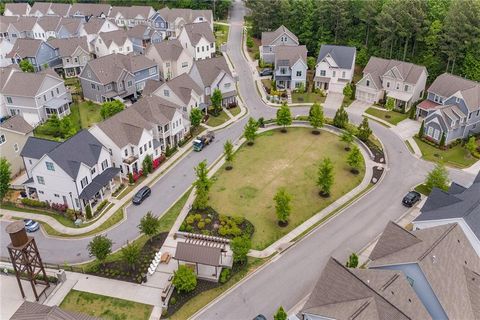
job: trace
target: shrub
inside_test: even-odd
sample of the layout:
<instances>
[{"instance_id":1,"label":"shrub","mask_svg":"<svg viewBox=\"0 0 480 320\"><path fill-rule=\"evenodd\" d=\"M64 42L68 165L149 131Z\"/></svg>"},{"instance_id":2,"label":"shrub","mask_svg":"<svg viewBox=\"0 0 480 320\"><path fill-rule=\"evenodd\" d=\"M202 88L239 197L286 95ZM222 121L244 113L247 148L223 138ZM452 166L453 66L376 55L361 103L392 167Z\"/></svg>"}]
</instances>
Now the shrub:
<instances>
[{"instance_id":1,"label":"shrub","mask_svg":"<svg viewBox=\"0 0 480 320\"><path fill-rule=\"evenodd\" d=\"M234 218L233 216L233 221L237 224L242 224L244 221L245 220L244 217L239 216L235 216Z\"/></svg>"},{"instance_id":2,"label":"shrub","mask_svg":"<svg viewBox=\"0 0 480 320\"><path fill-rule=\"evenodd\" d=\"M179 228L179 231L184 232L186 229L186 225L184 221Z\"/></svg>"},{"instance_id":3,"label":"shrub","mask_svg":"<svg viewBox=\"0 0 480 320\"><path fill-rule=\"evenodd\" d=\"M169 304L174 305L178 302L177 301L175 297L171 297L170 302L169 300Z\"/></svg>"},{"instance_id":4,"label":"shrub","mask_svg":"<svg viewBox=\"0 0 480 320\"><path fill-rule=\"evenodd\" d=\"M44 202L27 198L25 198L21 200L21 201L23 205L32 207L37 208L48 208L49 206L50 205L46 202Z\"/></svg>"},{"instance_id":5,"label":"shrub","mask_svg":"<svg viewBox=\"0 0 480 320\"><path fill-rule=\"evenodd\" d=\"M210 224L212 222L211 218L206 218L205 220L205 224Z\"/></svg>"},{"instance_id":6,"label":"shrub","mask_svg":"<svg viewBox=\"0 0 480 320\"><path fill-rule=\"evenodd\" d=\"M91 206L89 205L87 205L85 209L86 211L86 216L87 220L88 220L92 219L92 213Z\"/></svg>"},{"instance_id":7,"label":"shrub","mask_svg":"<svg viewBox=\"0 0 480 320\"><path fill-rule=\"evenodd\" d=\"M219 282L223 284L224 283L228 281L230 277L230 270L228 269L222 269L219 280Z\"/></svg>"},{"instance_id":8,"label":"shrub","mask_svg":"<svg viewBox=\"0 0 480 320\"><path fill-rule=\"evenodd\" d=\"M197 224L198 229L202 230L202 228L203 230L205 226L205 222L203 221L199 221Z\"/></svg>"},{"instance_id":9,"label":"shrub","mask_svg":"<svg viewBox=\"0 0 480 320\"><path fill-rule=\"evenodd\" d=\"M226 236L229 231L229 229L227 227L223 226L219 228L218 231L219 235L224 236Z\"/></svg>"},{"instance_id":10,"label":"shrub","mask_svg":"<svg viewBox=\"0 0 480 320\"><path fill-rule=\"evenodd\" d=\"M51 209L62 213L66 212L66 211L68 207L66 204L64 204L52 203L51 205Z\"/></svg>"},{"instance_id":11,"label":"shrub","mask_svg":"<svg viewBox=\"0 0 480 320\"><path fill-rule=\"evenodd\" d=\"M185 231L191 233L193 231L193 227L190 225L188 225L185 227Z\"/></svg>"},{"instance_id":12,"label":"shrub","mask_svg":"<svg viewBox=\"0 0 480 320\"><path fill-rule=\"evenodd\" d=\"M192 291L196 288L197 284L197 279L195 274L194 271L184 265L180 265L178 269L174 273L173 281L172 281L174 286L175 286L180 293L184 292L187 293Z\"/></svg>"},{"instance_id":13,"label":"shrub","mask_svg":"<svg viewBox=\"0 0 480 320\"><path fill-rule=\"evenodd\" d=\"M188 225L193 224L195 220L193 215L189 215L189 217L188 215L185 221Z\"/></svg>"},{"instance_id":14,"label":"shrub","mask_svg":"<svg viewBox=\"0 0 480 320\"><path fill-rule=\"evenodd\" d=\"M103 200L97 207L95 213L96 214L100 213L105 207L108 203L108 200Z\"/></svg>"},{"instance_id":15,"label":"shrub","mask_svg":"<svg viewBox=\"0 0 480 320\"><path fill-rule=\"evenodd\" d=\"M195 221L197 221L197 222L201 220L202 218L201 214L195 214L194 217Z\"/></svg>"},{"instance_id":16,"label":"shrub","mask_svg":"<svg viewBox=\"0 0 480 320\"><path fill-rule=\"evenodd\" d=\"M249 238L243 237L236 237L230 242L230 246L232 250L234 262L242 264L246 262L247 260L247 255L251 247L251 242Z\"/></svg>"},{"instance_id":17,"label":"shrub","mask_svg":"<svg viewBox=\"0 0 480 320\"><path fill-rule=\"evenodd\" d=\"M130 171L128 174L129 184L134 184L135 180L134 181L133 175Z\"/></svg>"}]
</instances>

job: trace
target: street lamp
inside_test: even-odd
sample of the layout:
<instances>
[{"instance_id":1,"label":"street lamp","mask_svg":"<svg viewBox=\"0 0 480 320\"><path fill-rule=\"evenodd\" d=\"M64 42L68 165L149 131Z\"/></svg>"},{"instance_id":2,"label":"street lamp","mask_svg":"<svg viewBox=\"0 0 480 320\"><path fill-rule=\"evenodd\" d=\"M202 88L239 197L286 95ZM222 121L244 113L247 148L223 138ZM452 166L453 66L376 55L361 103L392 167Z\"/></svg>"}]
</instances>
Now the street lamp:
<instances>
[{"instance_id":1,"label":"street lamp","mask_svg":"<svg viewBox=\"0 0 480 320\"><path fill-rule=\"evenodd\" d=\"M72 192L69 192L69 193L71 200L72 204L72 208L74 212L75 218L75 222L77 219L77 214L75 209L74 200L73 202Z\"/></svg>"}]
</instances>

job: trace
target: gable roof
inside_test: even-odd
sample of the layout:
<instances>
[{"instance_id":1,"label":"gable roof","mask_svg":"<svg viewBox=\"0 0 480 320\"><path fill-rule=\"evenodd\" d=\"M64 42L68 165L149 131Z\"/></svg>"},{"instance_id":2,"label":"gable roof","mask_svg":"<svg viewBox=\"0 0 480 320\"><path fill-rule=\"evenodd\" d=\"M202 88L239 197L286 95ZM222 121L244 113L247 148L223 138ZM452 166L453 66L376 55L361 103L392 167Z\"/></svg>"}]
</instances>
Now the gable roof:
<instances>
[{"instance_id":1,"label":"gable roof","mask_svg":"<svg viewBox=\"0 0 480 320\"><path fill-rule=\"evenodd\" d=\"M221 248L219 247L214 247L191 243L183 242L178 242L175 253L174 258L180 261L184 261L206 265L213 266L220 266Z\"/></svg>"},{"instance_id":2,"label":"gable roof","mask_svg":"<svg viewBox=\"0 0 480 320\"><path fill-rule=\"evenodd\" d=\"M347 46L327 45L321 45L320 51L317 59L317 63L323 60L327 55L331 56L339 68L346 69L351 69L354 64L355 60L356 48Z\"/></svg>"},{"instance_id":3,"label":"gable roof","mask_svg":"<svg viewBox=\"0 0 480 320\"><path fill-rule=\"evenodd\" d=\"M62 57L67 57L71 56L77 50L78 46L87 52L89 52L88 47L87 40L85 36L84 37L68 38L63 39L59 38L49 40L48 43L59 50L59 55Z\"/></svg>"},{"instance_id":4,"label":"gable roof","mask_svg":"<svg viewBox=\"0 0 480 320\"><path fill-rule=\"evenodd\" d=\"M337 319L429 319L427 312L415 294L402 272L387 270L375 270L349 269L345 267L334 258L330 258L322 272L320 277L301 312L305 314L310 314Z\"/></svg>"},{"instance_id":5,"label":"gable roof","mask_svg":"<svg viewBox=\"0 0 480 320\"><path fill-rule=\"evenodd\" d=\"M184 73L170 80L166 83L171 90L181 99L183 103L187 104L191 98L191 92L194 91L199 95L203 95L203 91L188 74Z\"/></svg>"},{"instance_id":6,"label":"gable roof","mask_svg":"<svg viewBox=\"0 0 480 320\"><path fill-rule=\"evenodd\" d=\"M36 1L32 6L30 11L30 15L35 14L38 10L41 14L46 15L51 5L51 3L49 2L42 2Z\"/></svg>"},{"instance_id":7,"label":"gable roof","mask_svg":"<svg viewBox=\"0 0 480 320\"><path fill-rule=\"evenodd\" d=\"M110 11L109 16L111 18L116 18L117 14L120 13L123 18L126 19L134 19L140 16L146 19L150 18L150 14L153 10L154 9L150 6L113 6Z\"/></svg>"},{"instance_id":8,"label":"gable roof","mask_svg":"<svg viewBox=\"0 0 480 320\"><path fill-rule=\"evenodd\" d=\"M471 88L480 85L479 83L448 73L444 73L439 75L429 87L428 91L443 97L447 98L459 91Z\"/></svg>"},{"instance_id":9,"label":"gable roof","mask_svg":"<svg viewBox=\"0 0 480 320\"><path fill-rule=\"evenodd\" d=\"M127 31L127 35L132 38L142 39L143 40L148 39L149 31L149 27L145 25L141 24L138 24L133 27L128 29Z\"/></svg>"},{"instance_id":10,"label":"gable roof","mask_svg":"<svg viewBox=\"0 0 480 320\"><path fill-rule=\"evenodd\" d=\"M57 28L57 33L63 26L69 33L74 34L78 32L82 23L82 18L78 18L62 17Z\"/></svg>"},{"instance_id":11,"label":"gable roof","mask_svg":"<svg viewBox=\"0 0 480 320\"><path fill-rule=\"evenodd\" d=\"M155 49L162 59L162 60L167 61L171 60L176 61L179 57L183 51L184 49L178 39L168 39L170 40L165 40L158 43L151 44L152 48L150 49Z\"/></svg>"},{"instance_id":12,"label":"gable roof","mask_svg":"<svg viewBox=\"0 0 480 320\"><path fill-rule=\"evenodd\" d=\"M281 45L279 46L275 46L274 50L275 54L275 65L281 66L287 66L292 67L300 58L306 65L307 61L307 49L305 45L293 46L289 46Z\"/></svg>"},{"instance_id":13,"label":"gable roof","mask_svg":"<svg viewBox=\"0 0 480 320\"><path fill-rule=\"evenodd\" d=\"M195 61L194 63L196 66L204 86L210 86L213 82L218 76L222 72L224 72L230 76L232 76L226 60L224 56L220 56L214 58L199 60Z\"/></svg>"},{"instance_id":14,"label":"gable roof","mask_svg":"<svg viewBox=\"0 0 480 320\"><path fill-rule=\"evenodd\" d=\"M0 128L22 134L27 134L33 131L33 127L27 122L26 122L22 116L18 115L11 117L0 124Z\"/></svg>"},{"instance_id":15,"label":"gable roof","mask_svg":"<svg viewBox=\"0 0 480 320\"><path fill-rule=\"evenodd\" d=\"M423 66L412 64L412 63L395 60L390 60L376 57L372 56L369 60L363 71L364 76L370 74L373 80L377 86L377 88L382 88L381 82L381 78L389 71L393 69L398 70L399 74L398 75L402 77L406 83L415 84L417 83L422 73L423 72L427 73L427 69Z\"/></svg>"},{"instance_id":16,"label":"gable roof","mask_svg":"<svg viewBox=\"0 0 480 320\"><path fill-rule=\"evenodd\" d=\"M411 233L393 222L389 222L380 237L377 244L374 249L370 254L370 258L374 260L385 256L411 246L422 241L416 237Z\"/></svg>"},{"instance_id":17,"label":"gable roof","mask_svg":"<svg viewBox=\"0 0 480 320\"><path fill-rule=\"evenodd\" d=\"M187 34L193 46L197 45L201 38L204 37L207 41L211 43L215 42L215 38L208 22L202 22L200 23L192 23L186 24L183 26L184 30Z\"/></svg>"},{"instance_id":18,"label":"gable roof","mask_svg":"<svg viewBox=\"0 0 480 320\"><path fill-rule=\"evenodd\" d=\"M30 7L28 3L5 3L5 10L9 10L14 15L26 15L29 8Z\"/></svg>"},{"instance_id":19,"label":"gable roof","mask_svg":"<svg viewBox=\"0 0 480 320\"><path fill-rule=\"evenodd\" d=\"M262 32L261 39L262 46L263 45L269 45L275 40L283 34L285 33L286 34L293 40L298 44L299 44L298 38L288 29L283 25L282 25L274 31L270 32Z\"/></svg>"},{"instance_id":20,"label":"gable roof","mask_svg":"<svg viewBox=\"0 0 480 320\"><path fill-rule=\"evenodd\" d=\"M17 31L22 32L32 31L33 28L37 22L38 18L36 17L21 16L15 22L11 22L12 26L13 25Z\"/></svg>"},{"instance_id":21,"label":"gable roof","mask_svg":"<svg viewBox=\"0 0 480 320\"><path fill-rule=\"evenodd\" d=\"M112 7L108 4L92 3L73 3L69 13L70 15L74 15L78 12L80 15L87 16L93 16L98 17L105 13L107 17L111 8Z\"/></svg>"},{"instance_id":22,"label":"gable roof","mask_svg":"<svg viewBox=\"0 0 480 320\"><path fill-rule=\"evenodd\" d=\"M9 58L15 57L17 55L22 58L31 57L35 57L40 47L43 42L42 40L34 39L19 38L15 42L14 46L11 51L7 56Z\"/></svg>"},{"instance_id":23,"label":"gable roof","mask_svg":"<svg viewBox=\"0 0 480 320\"><path fill-rule=\"evenodd\" d=\"M126 31L122 29L118 29L120 30L116 30L107 32L101 32L98 36L104 41L108 48L110 46L113 41L116 44L121 46L122 45L129 39L128 35Z\"/></svg>"},{"instance_id":24,"label":"gable roof","mask_svg":"<svg viewBox=\"0 0 480 320\"><path fill-rule=\"evenodd\" d=\"M51 3L50 8L50 10L54 12L57 15L64 17L68 15L71 8L71 5L68 3ZM36 1L35 5L37 3Z\"/></svg>"},{"instance_id":25,"label":"gable roof","mask_svg":"<svg viewBox=\"0 0 480 320\"><path fill-rule=\"evenodd\" d=\"M7 82L1 90L2 94L7 95L17 96L32 97L36 96L42 84L47 77L53 78L59 80L57 81L62 81L56 73L52 69L48 69L40 72L34 73L23 72L19 70L15 70L10 76ZM29 86L21 86L17 84L25 84L26 82Z\"/></svg>"},{"instance_id":26,"label":"gable roof","mask_svg":"<svg viewBox=\"0 0 480 320\"><path fill-rule=\"evenodd\" d=\"M147 79L141 95L146 96L150 95L154 92L162 85L165 83L164 81L151 79Z\"/></svg>"},{"instance_id":27,"label":"gable roof","mask_svg":"<svg viewBox=\"0 0 480 320\"><path fill-rule=\"evenodd\" d=\"M38 18L37 23L41 26L44 31L49 32L54 32L57 30L62 18L60 18L56 16L44 16Z\"/></svg>"},{"instance_id":28,"label":"gable roof","mask_svg":"<svg viewBox=\"0 0 480 320\"><path fill-rule=\"evenodd\" d=\"M23 157L31 158L36 159L40 159L43 155L48 153L62 143L59 142L45 139L34 137L29 137L26 142L20 154Z\"/></svg>"},{"instance_id":29,"label":"gable roof","mask_svg":"<svg viewBox=\"0 0 480 320\"><path fill-rule=\"evenodd\" d=\"M114 22L110 21L100 18L95 17L91 17L84 25L84 29L87 34L98 34L102 27L107 21L115 25Z\"/></svg>"},{"instance_id":30,"label":"gable roof","mask_svg":"<svg viewBox=\"0 0 480 320\"><path fill-rule=\"evenodd\" d=\"M37 303L25 301L22 304L12 316L10 319L13 320L74 320L94 320L99 319L84 314L67 311L63 310L57 306L48 306Z\"/></svg>"},{"instance_id":31,"label":"gable roof","mask_svg":"<svg viewBox=\"0 0 480 320\"><path fill-rule=\"evenodd\" d=\"M200 17L204 17L209 23L213 23L213 17L212 10L196 10L180 8L174 8L170 9L169 7L165 7L157 11L160 16L164 18L167 22L172 23L178 18L182 19L187 23L193 23L196 19Z\"/></svg>"}]
</instances>

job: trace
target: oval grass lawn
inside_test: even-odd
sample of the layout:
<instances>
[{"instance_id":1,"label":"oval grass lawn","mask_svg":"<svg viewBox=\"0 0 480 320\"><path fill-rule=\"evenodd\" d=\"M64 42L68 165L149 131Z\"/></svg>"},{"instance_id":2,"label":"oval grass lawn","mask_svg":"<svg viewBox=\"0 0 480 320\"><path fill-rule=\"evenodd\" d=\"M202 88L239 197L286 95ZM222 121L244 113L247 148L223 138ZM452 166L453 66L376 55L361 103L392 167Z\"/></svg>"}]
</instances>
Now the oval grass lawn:
<instances>
[{"instance_id":1,"label":"oval grass lawn","mask_svg":"<svg viewBox=\"0 0 480 320\"><path fill-rule=\"evenodd\" d=\"M309 128L289 128L287 133L282 133L278 130L268 131L258 136L253 146L244 145L236 152L232 170L228 171L223 167L214 175L214 182L210 195L210 205L221 214L244 217L251 221L255 227L252 242L253 249L264 249L303 222L317 213L361 183L365 172L364 163L358 175L352 174L346 162L347 153L344 149L345 144L340 141L339 136L322 130L320 135L313 135ZM318 166L324 157L330 157L334 165L335 180L330 197L325 199L319 196L319 189L316 185ZM285 187L288 193L292 195L291 210L288 227L278 227L273 198L279 187Z\"/></svg>"}]
</instances>

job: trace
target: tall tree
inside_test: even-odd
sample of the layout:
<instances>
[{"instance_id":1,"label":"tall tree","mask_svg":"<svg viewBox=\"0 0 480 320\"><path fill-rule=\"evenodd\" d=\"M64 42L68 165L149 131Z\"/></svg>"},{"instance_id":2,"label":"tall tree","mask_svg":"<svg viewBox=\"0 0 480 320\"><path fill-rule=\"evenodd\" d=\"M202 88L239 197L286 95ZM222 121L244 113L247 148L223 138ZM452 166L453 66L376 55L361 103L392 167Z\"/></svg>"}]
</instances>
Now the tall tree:
<instances>
[{"instance_id":1,"label":"tall tree","mask_svg":"<svg viewBox=\"0 0 480 320\"><path fill-rule=\"evenodd\" d=\"M148 211L141 219L139 225L137 226L142 234L146 235L150 241L152 237L156 235L159 231L160 227L160 221L157 217L153 215L151 211Z\"/></svg>"},{"instance_id":2,"label":"tall tree","mask_svg":"<svg viewBox=\"0 0 480 320\"><path fill-rule=\"evenodd\" d=\"M331 196L330 195L331 189L334 183L334 169L332 161L328 157L323 159L323 160L319 166L318 173L317 184L320 188L320 194L325 197Z\"/></svg>"},{"instance_id":3,"label":"tall tree","mask_svg":"<svg viewBox=\"0 0 480 320\"><path fill-rule=\"evenodd\" d=\"M127 240L127 245L122 248L121 251L121 256L123 261L133 270L135 270L135 266L140 256L141 251L140 247L133 242L128 242Z\"/></svg>"},{"instance_id":4,"label":"tall tree","mask_svg":"<svg viewBox=\"0 0 480 320\"><path fill-rule=\"evenodd\" d=\"M357 137L364 142L367 142L369 138L372 133L372 130L370 129L368 119L365 117L364 117L360 125L358 126L357 131Z\"/></svg>"},{"instance_id":5,"label":"tall tree","mask_svg":"<svg viewBox=\"0 0 480 320\"><path fill-rule=\"evenodd\" d=\"M339 109L338 108L336 112L333 121L333 125L339 128L346 128L347 125L349 121L348 113L346 111L343 105L341 105Z\"/></svg>"},{"instance_id":6,"label":"tall tree","mask_svg":"<svg viewBox=\"0 0 480 320\"><path fill-rule=\"evenodd\" d=\"M11 170L10 168L11 166L7 159L3 157L0 157L0 201L3 201L10 187L11 175Z\"/></svg>"},{"instance_id":7,"label":"tall tree","mask_svg":"<svg viewBox=\"0 0 480 320\"><path fill-rule=\"evenodd\" d=\"M193 203L193 209L205 209L208 204L209 193L212 183L211 179L208 176L208 172L206 160L200 162L198 166L194 168L197 178L197 179L194 183L196 197Z\"/></svg>"},{"instance_id":8,"label":"tall tree","mask_svg":"<svg viewBox=\"0 0 480 320\"><path fill-rule=\"evenodd\" d=\"M201 110L197 108L192 108L191 112L190 113L190 120L192 128L195 129L200 125L203 118L203 114Z\"/></svg>"},{"instance_id":9,"label":"tall tree","mask_svg":"<svg viewBox=\"0 0 480 320\"><path fill-rule=\"evenodd\" d=\"M286 132L286 127L292 124L292 118L291 114L290 109L286 103L283 103L277 111L276 116L276 121L277 125L282 126L283 126L282 132Z\"/></svg>"},{"instance_id":10,"label":"tall tree","mask_svg":"<svg viewBox=\"0 0 480 320\"><path fill-rule=\"evenodd\" d=\"M231 250L232 248L234 262L239 264L243 264L247 262L247 255L248 253L251 248L251 242L249 238L245 237L235 237L235 238L231 240L230 244Z\"/></svg>"},{"instance_id":11,"label":"tall tree","mask_svg":"<svg viewBox=\"0 0 480 320\"><path fill-rule=\"evenodd\" d=\"M222 93L217 87L213 92L211 96L211 101L214 115L218 116L222 110L222 102L223 96L222 98Z\"/></svg>"},{"instance_id":12,"label":"tall tree","mask_svg":"<svg viewBox=\"0 0 480 320\"><path fill-rule=\"evenodd\" d=\"M428 173L425 183L427 191L431 192L434 187L438 188L442 190L447 191L448 189L450 184L448 176L448 172L443 164L440 163L436 165L434 169Z\"/></svg>"},{"instance_id":13,"label":"tall tree","mask_svg":"<svg viewBox=\"0 0 480 320\"><path fill-rule=\"evenodd\" d=\"M226 169L229 170L232 168L233 159L234 159L233 145L230 140L227 140L224 145L224 155L226 163Z\"/></svg>"},{"instance_id":14,"label":"tall tree","mask_svg":"<svg viewBox=\"0 0 480 320\"><path fill-rule=\"evenodd\" d=\"M351 168L351 172L357 175L362 164L362 157L361 153L359 149L355 144L347 156L347 163Z\"/></svg>"},{"instance_id":15,"label":"tall tree","mask_svg":"<svg viewBox=\"0 0 480 320\"><path fill-rule=\"evenodd\" d=\"M313 129L313 133L317 134L319 133L318 128L320 128L324 126L324 116L323 107L319 104L315 102L311 107L309 113L309 120L310 124L314 130Z\"/></svg>"},{"instance_id":16,"label":"tall tree","mask_svg":"<svg viewBox=\"0 0 480 320\"><path fill-rule=\"evenodd\" d=\"M108 238L105 236L101 235L97 235L91 240L87 246L87 248L90 254L96 257L99 262L103 265L104 262L107 257L111 252L112 248L112 241Z\"/></svg>"}]
</instances>

